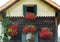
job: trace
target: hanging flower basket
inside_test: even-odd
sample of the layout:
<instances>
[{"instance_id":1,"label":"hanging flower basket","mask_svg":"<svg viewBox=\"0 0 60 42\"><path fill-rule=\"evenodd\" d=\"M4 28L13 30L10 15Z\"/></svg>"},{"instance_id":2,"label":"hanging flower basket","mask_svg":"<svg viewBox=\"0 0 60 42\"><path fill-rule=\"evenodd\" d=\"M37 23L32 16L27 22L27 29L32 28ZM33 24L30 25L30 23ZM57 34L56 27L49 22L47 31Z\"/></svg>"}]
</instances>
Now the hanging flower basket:
<instances>
[{"instance_id":1,"label":"hanging flower basket","mask_svg":"<svg viewBox=\"0 0 60 42\"><path fill-rule=\"evenodd\" d=\"M12 25L10 26L8 26L8 31L9 35L14 36L15 36L19 33L17 32L18 30L18 26Z\"/></svg>"},{"instance_id":2,"label":"hanging flower basket","mask_svg":"<svg viewBox=\"0 0 60 42\"><path fill-rule=\"evenodd\" d=\"M35 39L33 34L37 31L36 27L33 25L27 25L23 27L23 30L22 30L25 35L26 33L26 40L28 41L32 41L30 40L34 41L34 39Z\"/></svg>"},{"instance_id":3,"label":"hanging flower basket","mask_svg":"<svg viewBox=\"0 0 60 42\"><path fill-rule=\"evenodd\" d=\"M53 32L49 31L47 27L43 27L41 31L39 33L39 37L43 39L51 39L53 36Z\"/></svg>"},{"instance_id":4,"label":"hanging flower basket","mask_svg":"<svg viewBox=\"0 0 60 42\"><path fill-rule=\"evenodd\" d=\"M28 33L30 32L33 33L37 31L36 27L32 25L28 25L30 26L24 26L23 29L23 33L27 34Z\"/></svg>"},{"instance_id":5,"label":"hanging flower basket","mask_svg":"<svg viewBox=\"0 0 60 42\"><path fill-rule=\"evenodd\" d=\"M37 31L36 27L34 26L33 25L30 29L31 30L29 31L33 33Z\"/></svg>"},{"instance_id":6,"label":"hanging flower basket","mask_svg":"<svg viewBox=\"0 0 60 42\"><path fill-rule=\"evenodd\" d=\"M24 26L23 29L23 33L27 34L27 33L31 32L29 30L29 27L28 26Z\"/></svg>"},{"instance_id":7,"label":"hanging flower basket","mask_svg":"<svg viewBox=\"0 0 60 42\"><path fill-rule=\"evenodd\" d=\"M29 20L34 20L36 17L34 13L28 12L27 12L24 17Z\"/></svg>"}]
</instances>

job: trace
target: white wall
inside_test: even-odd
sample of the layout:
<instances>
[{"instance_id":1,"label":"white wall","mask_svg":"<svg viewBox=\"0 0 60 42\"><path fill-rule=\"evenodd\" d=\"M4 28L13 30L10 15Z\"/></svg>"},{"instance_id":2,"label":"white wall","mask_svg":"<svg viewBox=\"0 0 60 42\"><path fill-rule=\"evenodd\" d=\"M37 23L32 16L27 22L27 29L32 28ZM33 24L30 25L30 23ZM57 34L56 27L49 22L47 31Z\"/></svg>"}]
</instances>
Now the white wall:
<instances>
[{"instance_id":1,"label":"white wall","mask_svg":"<svg viewBox=\"0 0 60 42\"><path fill-rule=\"evenodd\" d=\"M23 5L30 4L36 4L37 6L37 16L55 16L55 10L49 6L47 5L43 2L38 0L22 0L20 1L14 5L5 12L7 12L6 16L14 16L18 17L16 16L20 17L18 16L23 16Z\"/></svg>"},{"instance_id":2,"label":"white wall","mask_svg":"<svg viewBox=\"0 0 60 42\"><path fill-rule=\"evenodd\" d=\"M3 42L3 39L2 41L4 34L1 32L3 32L2 23L0 21L0 36L2 36L2 39L1 37L0 42Z\"/></svg>"}]
</instances>

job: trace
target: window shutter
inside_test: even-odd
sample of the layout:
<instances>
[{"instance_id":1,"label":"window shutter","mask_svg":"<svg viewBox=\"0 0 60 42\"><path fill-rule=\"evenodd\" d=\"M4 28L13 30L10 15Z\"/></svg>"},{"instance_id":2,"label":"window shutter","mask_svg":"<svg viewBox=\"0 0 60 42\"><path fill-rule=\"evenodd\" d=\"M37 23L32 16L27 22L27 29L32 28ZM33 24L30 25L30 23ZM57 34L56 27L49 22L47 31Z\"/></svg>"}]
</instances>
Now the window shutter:
<instances>
[{"instance_id":1,"label":"window shutter","mask_svg":"<svg viewBox=\"0 0 60 42\"><path fill-rule=\"evenodd\" d=\"M34 34L35 38L34 42L38 42L38 32L37 32Z\"/></svg>"},{"instance_id":2,"label":"window shutter","mask_svg":"<svg viewBox=\"0 0 60 42\"><path fill-rule=\"evenodd\" d=\"M23 32L22 35L22 42L26 42L26 36Z\"/></svg>"},{"instance_id":3,"label":"window shutter","mask_svg":"<svg viewBox=\"0 0 60 42\"><path fill-rule=\"evenodd\" d=\"M23 15L25 15L26 11L26 5L23 5Z\"/></svg>"},{"instance_id":4,"label":"window shutter","mask_svg":"<svg viewBox=\"0 0 60 42\"><path fill-rule=\"evenodd\" d=\"M34 5L34 12L36 16L37 14L37 5Z\"/></svg>"}]
</instances>

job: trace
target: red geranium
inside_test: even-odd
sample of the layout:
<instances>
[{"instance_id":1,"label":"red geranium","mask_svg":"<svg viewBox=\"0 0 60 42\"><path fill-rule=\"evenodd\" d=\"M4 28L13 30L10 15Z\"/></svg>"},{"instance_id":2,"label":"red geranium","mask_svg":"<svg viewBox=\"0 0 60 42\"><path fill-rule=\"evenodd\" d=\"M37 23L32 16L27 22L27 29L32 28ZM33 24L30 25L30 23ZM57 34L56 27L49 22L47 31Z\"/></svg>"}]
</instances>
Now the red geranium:
<instances>
[{"instance_id":1,"label":"red geranium","mask_svg":"<svg viewBox=\"0 0 60 42\"><path fill-rule=\"evenodd\" d=\"M28 26L24 26L23 31L26 35L29 31L29 27Z\"/></svg>"},{"instance_id":2,"label":"red geranium","mask_svg":"<svg viewBox=\"0 0 60 42\"><path fill-rule=\"evenodd\" d=\"M7 27L10 28L18 30L18 26L12 25Z\"/></svg>"},{"instance_id":3,"label":"red geranium","mask_svg":"<svg viewBox=\"0 0 60 42\"><path fill-rule=\"evenodd\" d=\"M33 33L37 31L36 27L31 27L30 29L30 33L31 32Z\"/></svg>"},{"instance_id":4,"label":"red geranium","mask_svg":"<svg viewBox=\"0 0 60 42\"><path fill-rule=\"evenodd\" d=\"M48 34L49 38L48 36L49 39L52 38L53 34L53 32L49 32L49 36Z\"/></svg>"},{"instance_id":5,"label":"red geranium","mask_svg":"<svg viewBox=\"0 0 60 42\"><path fill-rule=\"evenodd\" d=\"M48 32L49 31L44 30L40 32L39 35L40 38L47 38Z\"/></svg>"},{"instance_id":6,"label":"red geranium","mask_svg":"<svg viewBox=\"0 0 60 42\"><path fill-rule=\"evenodd\" d=\"M31 20L36 18L35 14L30 12L27 12L25 16L25 18Z\"/></svg>"},{"instance_id":7,"label":"red geranium","mask_svg":"<svg viewBox=\"0 0 60 42\"><path fill-rule=\"evenodd\" d=\"M30 32L33 33L37 31L36 27L34 25L33 28L30 24L29 26L24 26L23 31L22 29L23 33L25 33L26 34Z\"/></svg>"},{"instance_id":8,"label":"red geranium","mask_svg":"<svg viewBox=\"0 0 60 42\"><path fill-rule=\"evenodd\" d=\"M19 33L16 31L14 31L10 33L11 36L15 36Z\"/></svg>"},{"instance_id":9,"label":"red geranium","mask_svg":"<svg viewBox=\"0 0 60 42\"><path fill-rule=\"evenodd\" d=\"M15 36L19 33L17 32L18 30L18 26L12 25L10 26L8 26L8 32L11 36Z\"/></svg>"},{"instance_id":10,"label":"red geranium","mask_svg":"<svg viewBox=\"0 0 60 42\"><path fill-rule=\"evenodd\" d=\"M42 38L46 39L49 38L49 39L52 38L53 34L53 32L48 31L47 28L43 28L41 31L40 33L39 31L39 37Z\"/></svg>"}]
</instances>

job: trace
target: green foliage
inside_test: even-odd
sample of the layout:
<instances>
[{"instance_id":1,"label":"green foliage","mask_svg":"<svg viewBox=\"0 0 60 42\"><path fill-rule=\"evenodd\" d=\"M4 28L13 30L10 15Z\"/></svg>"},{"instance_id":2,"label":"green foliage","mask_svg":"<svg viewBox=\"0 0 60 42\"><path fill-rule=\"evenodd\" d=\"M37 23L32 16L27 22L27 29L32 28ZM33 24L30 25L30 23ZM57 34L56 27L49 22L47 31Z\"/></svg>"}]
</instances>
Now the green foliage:
<instances>
[{"instance_id":1,"label":"green foliage","mask_svg":"<svg viewBox=\"0 0 60 42\"><path fill-rule=\"evenodd\" d=\"M4 34L3 41L4 42L8 42L8 38L7 34Z\"/></svg>"},{"instance_id":2,"label":"green foliage","mask_svg":"<svg viewBox=\"0 0 60 42\"><path fill-rule=\"evenodd\" d=\"M3 30L4 28L4 32L5 34L8 28L8 26L12 24L12 20L11 22L10 17L6 17L4 18L3 18L1 22L2 22Z\"/></svg>"},{"instance_id":3,"label":"green foliage","mask_svg":"<svg viewBox=\"0 0 60 42\"><path fill-rule=\"evenodd\" d=\"M2 26L7 27L12 24L12 22L9 17L6 17L2 19Z\"/></svg>"},{"instance_id":4,"label":"green foliage","mask_svg":"<svg viewBox=\"0 0 60 42\"><path fill-rule=\"evenodd\" d=\"M9 17L4 17L6 18L3 18L1 22L2 22L3 30L4 30L3 33L4 33L3 42L9 42L8 37L8 32L7 34L8 26L12 24L12 22Z\"/></svg>"}]
</instances>

